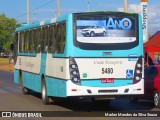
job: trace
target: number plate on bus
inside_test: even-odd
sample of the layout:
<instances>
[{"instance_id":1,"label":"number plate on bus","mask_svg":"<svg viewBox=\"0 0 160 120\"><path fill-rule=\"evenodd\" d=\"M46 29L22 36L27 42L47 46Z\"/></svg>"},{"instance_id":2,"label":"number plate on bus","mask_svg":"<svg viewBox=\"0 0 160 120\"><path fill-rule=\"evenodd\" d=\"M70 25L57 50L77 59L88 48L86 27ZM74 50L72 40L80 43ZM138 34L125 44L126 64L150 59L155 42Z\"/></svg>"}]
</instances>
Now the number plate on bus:
<instances>
[{"instance_id":1,"label":"number plate on bus","mask_svg":"<svg viewBox=\"0 0 160 120\"><path fill-rule=\"evenodd\" d=\"M114 83L114 79L112 78L101 78L101 83Z\"/></svg>"}]
</instances>

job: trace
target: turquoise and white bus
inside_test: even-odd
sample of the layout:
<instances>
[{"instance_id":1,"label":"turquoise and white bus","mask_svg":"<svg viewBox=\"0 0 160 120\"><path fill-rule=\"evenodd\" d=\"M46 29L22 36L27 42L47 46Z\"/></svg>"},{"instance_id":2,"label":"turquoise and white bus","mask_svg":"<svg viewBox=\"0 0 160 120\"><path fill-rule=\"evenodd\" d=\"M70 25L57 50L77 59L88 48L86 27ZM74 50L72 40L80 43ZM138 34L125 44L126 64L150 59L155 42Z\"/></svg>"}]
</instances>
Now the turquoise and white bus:
<instances>
[{"instance_id":1,"label":"turquoise and white bus","mask_svg":"<svg viewBox=\"0 0 160 120\"><path fill-rule=\"evenodd\" d=\"M140 14L117 12L103 11L101 12L90 12L74 13L58 17L50 20L37 23L24 25L16 29L16 38L14 42L16 55L14 70L14 82L22 85L23 92L26 93L31 90L41 93L43 102L46 105L49 101L49 97L60 97L64 98L71 97L89 97L93 98L126 96L129 95L140 95L144 93L143 64L143 50L142 27L142 20Z\"/></svg>"}]
</instances>

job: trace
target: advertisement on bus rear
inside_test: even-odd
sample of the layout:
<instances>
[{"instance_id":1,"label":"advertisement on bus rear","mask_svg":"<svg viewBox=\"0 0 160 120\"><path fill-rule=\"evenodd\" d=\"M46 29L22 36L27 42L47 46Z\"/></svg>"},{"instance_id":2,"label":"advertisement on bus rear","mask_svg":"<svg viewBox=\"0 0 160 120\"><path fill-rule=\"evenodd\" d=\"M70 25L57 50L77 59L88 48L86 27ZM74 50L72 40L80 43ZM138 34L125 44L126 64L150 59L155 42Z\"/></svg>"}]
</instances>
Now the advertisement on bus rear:
<instances>
[{"instance_id":1,"label":"advertisement on bus rear","mask_svg":"<svg viewBox=\"0 0 160 120\"><path fill-rule=\"evenodd\" d=\"M134 42L136 41L135 24L135 19L133 18L126 18L128 17L120 18L116 18L108 17L110 18L102 19L101 20L94 18L96 19L84 19L78 20L76 21L77 35L77 41L84 43L127 43Z\"/></svg>"}]
</instances>

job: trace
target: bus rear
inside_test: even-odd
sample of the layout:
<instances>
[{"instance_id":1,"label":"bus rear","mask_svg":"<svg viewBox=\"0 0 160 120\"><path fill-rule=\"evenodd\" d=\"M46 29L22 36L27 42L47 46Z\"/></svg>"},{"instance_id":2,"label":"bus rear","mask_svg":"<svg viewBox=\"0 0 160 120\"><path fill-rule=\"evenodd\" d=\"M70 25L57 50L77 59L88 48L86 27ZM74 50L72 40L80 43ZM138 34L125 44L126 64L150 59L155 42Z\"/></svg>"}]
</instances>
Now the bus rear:
<instances>
[{"instance_id":1,"label":"bus rear","mask_svg":"<svg viewBox=\"0 0 160 120\"><path fill-rule=\"evenodd\" d=\"M67 45L68 43L67 53L69 54L69 58L67 61L69 64L68 72L71 79L67 81L66 87L67 89L67 96L110 96L114 97L124 95L139 95L144 93L143 64L143 45L141 19L140 15L136 14L123 13L119 12L94 12L90 13L77 13L70 17L69 25L73 30L73 36L71 31Z\"/></svg>"}]
</instances>

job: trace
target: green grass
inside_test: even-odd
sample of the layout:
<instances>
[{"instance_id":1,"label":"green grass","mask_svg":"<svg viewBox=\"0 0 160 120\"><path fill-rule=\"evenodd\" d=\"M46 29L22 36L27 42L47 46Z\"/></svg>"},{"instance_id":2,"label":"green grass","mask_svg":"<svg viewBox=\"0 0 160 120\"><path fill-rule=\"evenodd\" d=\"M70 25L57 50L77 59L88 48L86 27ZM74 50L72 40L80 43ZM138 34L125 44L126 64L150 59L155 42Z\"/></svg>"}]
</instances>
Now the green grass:
<instances>
[{"instance_id":1,"label":"green grass","mask_svg":"<svg viewBox=\"0 0 160 120\"><path fill-rule=\"evenodd\" d=\"M0 63L8 63L8 58L0 58Z\"/></svg>"}]
</instances>

